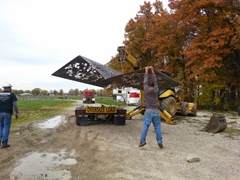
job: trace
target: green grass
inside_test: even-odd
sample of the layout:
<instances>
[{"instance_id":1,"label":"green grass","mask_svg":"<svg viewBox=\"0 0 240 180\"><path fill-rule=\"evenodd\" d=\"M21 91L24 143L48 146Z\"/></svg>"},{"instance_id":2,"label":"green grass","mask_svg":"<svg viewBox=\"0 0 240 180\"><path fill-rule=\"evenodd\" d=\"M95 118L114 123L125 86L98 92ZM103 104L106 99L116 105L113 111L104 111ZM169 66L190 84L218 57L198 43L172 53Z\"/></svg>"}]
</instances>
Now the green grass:
<instances>
[{"instance_id":1,"label":"green grass","mask_svg":"<svg viewBox=\"0 0 240 180\"><path fill-rule=\"evenodd\" d=\"M104 97L99 96L95 97L95 99L96 103L108 105L123 106L127 105L123 102L120 102L114 101L112 97Z\"/></svg>"},{"instance_id":2,"label":"green grass","mask_svg":"<svg viewBox=\"0 0 240 180\"><path fill-rule=\"evenodd\" d=\"M66 100L29 100L21 101L22 100L18 101L18 107L20 116L19 119L16 119L14 115L13 118L13 124L25 122L29 122L30 121L43 119L49 117L56 115L61 112L62 112L63 109L69 107L73 105L74 101Z\"/></svg>"},{"instance_id":3,"label":"green grass","mask_svg":"<svg viewBox=\"0 0 240 180\"><path fill-rule=\"evenodd\" d=\"M220 133L226 134L224 133L228 134L228 137L237 136L239 136L240 134L240 130L239 129L229 128L228 127L222 132Z\"/></svg>"}]
</instances>

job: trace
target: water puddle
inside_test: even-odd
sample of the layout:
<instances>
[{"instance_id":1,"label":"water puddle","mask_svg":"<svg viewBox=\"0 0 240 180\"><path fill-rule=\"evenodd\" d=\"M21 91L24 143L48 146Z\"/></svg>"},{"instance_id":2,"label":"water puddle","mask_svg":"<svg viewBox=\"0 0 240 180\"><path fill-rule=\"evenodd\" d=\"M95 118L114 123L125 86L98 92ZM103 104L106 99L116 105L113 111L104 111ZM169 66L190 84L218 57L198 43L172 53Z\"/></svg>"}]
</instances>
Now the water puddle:
<instances>
[{"instance_id":1,"label":"water puddle","mask_svg":"<svg viewBox=\"0 0 240 180\"><path fill-rule=\"evenodd\" d=\"M62 116L58 115L60 116L56 116L50 119L43 123L39 123L38 126L43 129L50 129L54 128L60 124L64 122L66 122L65 117L66 116Z\"/></svg>"},{"instance_id":2,"label":"water puddle","mask_svg":"<svg viewBox=\"0 0 240 180\"><path fill-rule=\"evenodd\" d=\"M15 168L13 170L10 175L10 180L30 180L34 179L49 180L67 180L71 179L71 172L65 169L64 169L62 165L73 165L77 163L78 162L74 159L68 158L69 159L64 159L64 158L61 154L49 153L39 153L35 152L28 155L27 157L20 159L20 165L19 165Z\"/></svg>"}]
</instances>

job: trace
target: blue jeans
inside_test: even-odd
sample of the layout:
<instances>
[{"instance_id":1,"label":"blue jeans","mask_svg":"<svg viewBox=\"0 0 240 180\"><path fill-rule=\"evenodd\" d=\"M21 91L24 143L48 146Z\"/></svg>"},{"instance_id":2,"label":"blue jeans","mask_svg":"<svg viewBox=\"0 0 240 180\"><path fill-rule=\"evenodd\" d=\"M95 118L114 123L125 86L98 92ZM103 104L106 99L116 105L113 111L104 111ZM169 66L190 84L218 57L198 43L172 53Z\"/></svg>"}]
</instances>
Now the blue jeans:
<instances>
[{"instance_id":1,"label":"blue jeans","mask_svg":"<svg viewBox=\"0 0 240 180\"><path fill-rule=\"evenodd\" d=\"M159 114L159 111L157 110L146 110L144 114L143 125L142 131L140 139L140 142L145 141L146 141L146 138L150 124L153 123L153 124L155 131L156 135L156 139L158 143L162 143L162 139L161 126L161 118Z\"/></svg>"},{"instance_id":2,"label":"blue jeans","mask_svg":"<svg viewBox=\"0 0 240 180\"><path fill-rule=\"evenodd\" d=\"M0 140L2 140L2 146L4 146L8 145L8 139L10 131L12 116L11 114L3 112L0 112Z\"/></svg>"}]
</instances>

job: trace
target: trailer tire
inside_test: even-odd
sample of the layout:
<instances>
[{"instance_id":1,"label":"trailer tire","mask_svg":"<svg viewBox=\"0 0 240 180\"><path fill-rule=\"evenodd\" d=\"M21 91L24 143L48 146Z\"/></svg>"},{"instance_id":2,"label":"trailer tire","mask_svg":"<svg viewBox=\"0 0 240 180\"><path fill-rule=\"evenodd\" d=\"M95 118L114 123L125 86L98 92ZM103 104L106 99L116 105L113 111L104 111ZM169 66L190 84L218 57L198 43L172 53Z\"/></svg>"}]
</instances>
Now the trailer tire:
<instances>
[{"instance_id":1,"label":"trailer tire","mask_svg":"<svg viewBox=\"0 0 240 180\"><path fill-rule=\"evenodd\" d=\"M80 125L79 121L78 123L78 118L76 116L76 125Z\"/></svg>"},{"instance_id":2,"label":"trailer tire","mask_svg":"<svg viewBox=\"0 0 240 180\"><path fill-rule=\"evenodd\" d=\"M92 114L89 114L91 115L88 115L88 117L92 122L95 118L96 117Z\"/></svg>"},{"instance_id":3,"label":"trailer tire","mask_svg":"<svg viewBox=\"0 0 240 180\"><path fill-rule=\"evenodd\" d=\"M161 104L162 108L168 112L171 116L175 116L176 112L176 101L174 97L171 96L163 99Z\"/></svg>"},{"instance_id":4,"label":"trailer tire","mask_svg":"<svg viewBox=\"0 0 240 180\"><path fill-rule=\"evenodd\" d=\"M112 122L113 124L114 122L114 116L115 115L112 114L108 115L106 119Z\"/></svg>"},{"instance_id":5,"label":"trailer tire","mask_svg":"<svg viewBox=\"0 0 240 180\"><path fill-rule=\"evenodd\" d=\"M188 115L188 103L186 102L182 102L181 105L181 115L186 116Z\"/></svg>"}]
</instances>

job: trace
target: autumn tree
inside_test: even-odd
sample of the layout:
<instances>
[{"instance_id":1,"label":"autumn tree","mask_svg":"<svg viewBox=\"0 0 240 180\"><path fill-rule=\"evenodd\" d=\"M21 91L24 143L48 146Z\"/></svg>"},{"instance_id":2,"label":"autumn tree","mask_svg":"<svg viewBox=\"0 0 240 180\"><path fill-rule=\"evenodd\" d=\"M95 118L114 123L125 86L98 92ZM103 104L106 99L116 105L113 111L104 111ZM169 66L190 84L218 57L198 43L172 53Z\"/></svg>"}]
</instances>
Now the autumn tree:
<instances>
[{"instance_id":1,"label":"autumn tree","mask_svg":"<svg viewBox=\"0 0 240 180\"><path fill-rule=\"evenodd\" d=\"M53 90L53 93L54 95L58 95L58 91L57 90Z\"/></svg>"},{"instance_id":2,"label":"autumn tree","mask_svg":"<svg viewBox=\"0 0 240 180\"><path fill-rule=\"evenodd\" d=\"M198 98L201 103L224 106L225 109L228 109L231 102L229 98L229 91L231 94L231 89L236 86L236 70L233 66L236 62L233 57L234 51L233 47L231 44L234 34L235 29L232 17L236 17L239 12L236 11L236 6L239 7L239 1L228 1L216 0L210 1L184 0L180 1L176 0L170 0L170 4L169 6L174 13L174 16L178 23L178 30L185 34L184 44L183 46L184 50L183 53L186 65L190 70L189 78L195 81L197 79L202 87L200 90L201 96Z\"/></svg>"},{"instance_id":3,"label":"autumn tree","mask_svg":"<svg viewBox=\"0 0 240 180\"><path fill-rule=\"evenodd\" d=\"M145 48L145 44L147 40L147 36L149 31L149 28L151 28L154 22L153 19L154 13L153 15L151 3L146 1L145 0L144 5L140 6L140 10L136 15L134 19L130 19L125 28L125 32L124 36L125 38L124 42L123 42L126 47L126 51L129 52L135 56L139 58L142 67L144 67L152 63L156 50L154 49L149 49Z\"/></svg>"},{"instance_id":4,"label":"autumn tree","mask_svg":"<svg viewBox=\"0 0 240 180\"><path fill-rule=\"evenodd\" d=\"M74 94L74 90L72 89L70 89L68 93L68 94L73 96Z\"/></svg>"},{"instance_id":5,"label":"autumn tree","mask_svg":"<svg viewBox=\"0 0 240 180\"><path fill-rule=\"evenodd\" d=\"M60 97L61 96L64 95L63 89L60 89L59 92Z\"/></svg>"},{"instance_id":6,"label":"autumn tree","mask_svg":"<svg viewBox=\"0 0 240 180\"><path fill-rule=\"evenodd\" d=\"M194 101L195 94L194 90L195 86L194 82L189 80L188 75L190 71L185 65L183 53L184 49L183 42L184 44L185 37L183 32L179 32L177 28L178 22L174 17L174 16L164 9L160 1L155 1L152 6L154 10L152 17L152 24L149 29L142 47L143 52L151 52L152 59L153 60L149 62L157 69L164 71L170 72L172 77L178 81L183 85L177 88L181 90L184 100Z\"/></svg>"},{"instance_id":7,"label":"autumn tree","mask_svg":"<svg viewBox=\"0 0 240 180\"><path fill-rule=\"evenodd\" d=\"M183 49L184 37L181 32L178 32L177 26L177 22L171 14L165 9L164 9L161 1L156 1L151 5L149 2L140 7L140 10L134 19L131 19L126 26L125 31L125 39L124 44L126 45L126 49L131 52L134 52L139 55L139 59L140 59L143 66L149 65L153 65L157 69L163 70L171 73L173 78L179 81L183 86L180 87L185 91L186 98L187 96L189 101L193 101L195 95L193 90L195 87L193 82L186 78L189 72L186 68L183 55L182 53Z\"/></svg>"},{"instance_id":8,"label":"autumn tree","mask_svg":"<svg viewBox=\"0 0 240 180\"><path fill-rule=\"evenodd\" d=\"M77 96L79 95L79 90L77 89L74 90L74 95Z\"/></svg>"},{"instance_id":9,"label":"autumn tree","mask_svg":"<svg viewBox=\"0 0 240 180\"><path fill-rule=\"evenodd\" d=\"M24 93L31 93L31 91L29 90L25 90Z\"/></svg>"},{"instance_id":10,"label":"autumn tree","mask_svg":"<svg viewBox=\"0 0 240 180\"><path fill-rule=\"evenodd\" d=\"M46 90L42 90L42 95L48 95L48 91Z\"/></svg>"},{"instance_id":11,"label":"autumn tree","mask_svg":"<svg viewBox=\"0 0 240 180\"><path fill-rule=\"evenodd\" d=\"M42 91L40 88L35 88L30 92L34 95L41 95Z\"/></svg>"},{"instance_id":12,"label":"autumn tree","mask_svg":"<svg viewBox=\"0 0 240 180\"><path fill-rule=\"evenodd\" d=\"M148 65L154 65L155 68L168 71L172 74L174 79L178 80L182 85L180 88L187 99L191 101L197 97L198 102L202 104L221 107L227 109L236 107L240 102L239 92L240 70L239 51L240 45L240 25L239 14L240 10L239 1L235 0L226 1L220 0L207 1L207 0L200 1L194 0L169 0L170 13L163 9L161 1L156 0L152 5L148 2L144 2L135 18L129 20L125 28L125 38L124 42L127 51L139 57L143 66Z\"/></svg>"}]
</instances>

